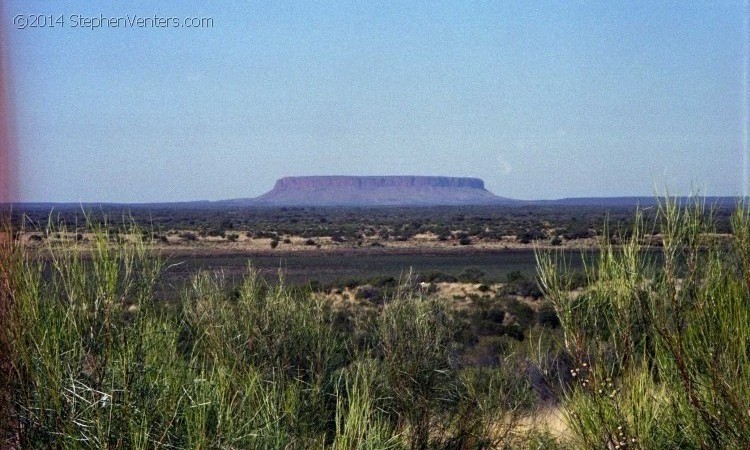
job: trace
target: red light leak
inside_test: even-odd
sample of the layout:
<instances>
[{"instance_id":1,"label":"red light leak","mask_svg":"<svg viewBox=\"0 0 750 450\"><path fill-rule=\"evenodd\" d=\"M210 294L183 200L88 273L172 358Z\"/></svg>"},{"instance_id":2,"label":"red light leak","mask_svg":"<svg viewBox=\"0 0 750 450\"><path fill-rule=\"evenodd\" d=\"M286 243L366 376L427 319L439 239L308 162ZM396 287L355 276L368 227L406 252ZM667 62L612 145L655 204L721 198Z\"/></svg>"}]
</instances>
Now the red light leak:
<instances>
[{"instance_id":1,"label":"red light leak","mask_svg":"<svg viewBox=\"0 0 750 450\"><path fill-rule=\"evenodd\" d=\"M11 80L10 55L5 21L0 22L0 203L18 201L17 144L13 130L15 125L15 113L10 84ZM4 10L0 1L0 18L5 18Z\"/></svg>"}]
</instances>

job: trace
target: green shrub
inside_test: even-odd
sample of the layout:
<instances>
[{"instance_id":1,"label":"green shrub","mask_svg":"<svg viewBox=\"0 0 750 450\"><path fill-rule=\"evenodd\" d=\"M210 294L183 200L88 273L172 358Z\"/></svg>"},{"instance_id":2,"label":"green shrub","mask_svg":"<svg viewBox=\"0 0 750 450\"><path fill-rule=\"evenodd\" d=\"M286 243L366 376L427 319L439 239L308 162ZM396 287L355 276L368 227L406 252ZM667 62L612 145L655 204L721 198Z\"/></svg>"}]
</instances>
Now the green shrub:
<instances>
[{"instance_id":1,"label":"green shrub","mask_svg":"<svg viewBox=\"0 0 750 450\"><path fill-rule=\"evenodd\" d=\"M430 283L449 282L456 282L459 280L455 276L441 272L437 271L429 271L424 277L425 281Z\"/></svg>"},{"instance_id":2,"label":"green shrub","mask_svg":"<svg viewBox=\"0 0 750 450\"><path fill-rule=\"evenodd\" d=\"M535 312L530 306L514 298L506 298L503 303L508 312L514 316L514 321L521 329L525 329L533 325L535 318Z\"/></svg>"},{"instance_id":3,"label":"green shrub","mask_svg":"<svg viewBox=\"0 0 750 450\"><path fill-rule=\"evenodd\" d=\"M535 280L531 280L519 271L515 270L507 274L507 282L501 292L506 295L515 295L523 297L531 297L535 299L539 299L543 296L542 292L539 288L538 284Z\"/></svg>"},{"instance_id":4,"label":"green shrub","mask_svg":"<svg viewBox=\"0 0 750 450\"><path fill-rule=\"evenodd\" d=\"M467 267L457 277L459 281L466 283L479 283L483 281L485 274L482 270L476 267Z\"/></svg>"},{"instance_id":5,"label":"green shrub","mask_svg":"<svg viewBox=\"0 0 750 450\"><path fill-rule=\"evenodd\" d=\"M382 297L382 307L343 313L304 289L266 283L251 267L241 282L227 281L222 273L198 272L179 296L179 307L155 304L156 295L170 286L160 281L164 260L153 245L153 235L130 225L120 229L117 240L105 223L85 229L90 242L45 240L32 248L25 248L22 241L0 240L0 247L12 241L13 251L0 252L0 358L10 377L2 382L11 405L0 408L0 435L18 434L20 448L501 448L515 443L515 427L531 392L516 363L490 352L505 352L507 341L490 343L483 352L493 365L483 372L462 367L458 358L456 322L443 301L415 290L409 279L397 286L391 278L381 278L379 284L394 291ZM489 313L493 321L501 320L500 312Z\"/></svg>"},{"instance_id":6,"label":"green shrub","mask_svg":"<svg viewBox=\"0 0 750 450\"><path fill-rule=\"evenodd\" d=\"M710 238L714 230L711 215L699 201L684 208L668 197L659 204L656 231L662 235L663 253L657 258L643 246L645 234L642 217L638 213L629 237L620 239L621 247L613 246L605 228L598 259L587 264L588 288L580 295L570 294L571 274L565 268L561 254L538 253L540 279L546 295L555 307L563 329L565 347L575 362L571 372L575 381L565 400L568 424L575 436L577 446L593 448L750 448L750 418L747 407L750 402L750 214L745 206L739 206L732 219L733 235L731 247Z\"/></svg>"},{"instance_id":7,"label":"green shrub","mask_svg":"<svg viewBox=\"0 0 750 450\"><path fill-rule=\"evenodd\" d=\"M537 320L538 324L544 327L553 329L560 327L560 321L554 308L551 304L547 304L542 306L537 313Z\"/></svg>"},{"instance_id":8,"label":"green shrub","mask_svg":"<svg viewBox=\"0 0 750 450\"><path fill-rule=\"evenodd\" d=\"M370 302L378 304L382 303L385 299L382 289L370 285L366 285L358 288L355 294L355 298L359 300L366 300Z\"/></svg>"},{"instance_id":9,"label":"green shrub","mask_svg":"<svg viewBox=\"0 0 750 450\"><path fill-rule=\"evenodd\" d=\"M181 239L182 239L186 241L197 241L197 236L192 232L183 232L178 235Z\"/></svg>"},{"instance_id":10,"label":"green shrub","mask_svg":"<svg viewBox=\"0 0 750 450\"><path fill-rule=\"evenodd\" d=\"M406 433L410 447L414 449L431 448L494 448L510 442L510 432L519 416L515 412L526 399L517 391L528 392L521 388L519 379L510 377L507 371L498 370L476 373L469 371L459 371L454 361L455 349L454 336L456 325L444 302L434 298L412 298L408 286L398 292L394 298L386 304L376 326L376 354L380 362L382 407L395 422L396 429Z\"/></svg>"}]
</instances>

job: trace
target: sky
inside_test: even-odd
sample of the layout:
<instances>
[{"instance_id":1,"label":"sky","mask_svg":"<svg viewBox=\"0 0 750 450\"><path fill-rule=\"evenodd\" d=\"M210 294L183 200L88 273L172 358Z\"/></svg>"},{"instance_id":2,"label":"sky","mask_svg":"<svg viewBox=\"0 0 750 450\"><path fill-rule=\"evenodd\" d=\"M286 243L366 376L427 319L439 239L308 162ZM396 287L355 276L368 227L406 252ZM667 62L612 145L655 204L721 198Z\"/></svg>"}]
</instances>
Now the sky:
<instances>
[{"instance_id":1,"label":"sky","mask_svg":"<svg viewBox=\"0 0 750 450\"><path fill-rule=\"evenodd\" d=\"M445 2L189 1L2 0L12 114L8 114L17 143L18 200L53 202L154 202L255 197L270 189L277 177L309 175L431 175L480 177L496 195L522 199L550 199L568 197L652 195L667 188L673 194L746 195L748 188L748 1L662 2L537 1L533 2Z\"/></svg>"}]
</instances>

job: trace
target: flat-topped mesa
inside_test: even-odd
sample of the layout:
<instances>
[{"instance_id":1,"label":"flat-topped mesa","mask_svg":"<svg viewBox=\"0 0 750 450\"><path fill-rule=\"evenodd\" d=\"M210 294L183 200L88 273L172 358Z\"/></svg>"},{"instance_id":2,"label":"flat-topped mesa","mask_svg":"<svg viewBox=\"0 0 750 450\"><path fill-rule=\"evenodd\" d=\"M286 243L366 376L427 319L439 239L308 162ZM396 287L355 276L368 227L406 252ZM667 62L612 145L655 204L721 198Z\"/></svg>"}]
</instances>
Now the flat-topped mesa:
<instances>
[{"instance_id":1,"label":"flat-topped mesa","mask_svg":"<svg viewBox=\"0 0 750 450\"><path fill-rule=\"evenodd\" d=\"M464 177L416 176L303 176L301 177L285 177L276 181L274 190L303 189L325 189L333 187L337 188L342 187L361 189L375 189L392 187L407 188L411 187L428 188L459 188L484 189L484 183L481 179Z\"/></svg>"},{"instance_id":2,"label":"flat-topped mesa","mask_svg":"<svg viewBox=\"0 0 750 450\"><path fill-rule=\"evenodd\" d=\"M485 189L483 180L476 178L428 176L305 176L303 177L285 177L278 180L271 191L255 199L253 203L270 205L331 206L429 205L467 205L507 203L511 200L496 196Z\"/></svg>"}]
</instances>

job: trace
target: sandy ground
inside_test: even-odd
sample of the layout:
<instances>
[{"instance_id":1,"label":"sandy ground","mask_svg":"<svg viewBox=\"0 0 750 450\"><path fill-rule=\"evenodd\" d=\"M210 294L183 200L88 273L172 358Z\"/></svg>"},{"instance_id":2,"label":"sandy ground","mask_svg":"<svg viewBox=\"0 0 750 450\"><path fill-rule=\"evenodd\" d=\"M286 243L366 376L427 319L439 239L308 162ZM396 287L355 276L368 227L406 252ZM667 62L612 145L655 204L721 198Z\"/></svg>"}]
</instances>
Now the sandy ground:
<instances>
[{"instance_id":1,"label":"sandy ground","mask_svg":"<svg viewBox=\"0 0 750 450\"><path fill-rule=\"evenodd\" d=\"M518 431L522 432L532 429L544 430L548 432L559 441L567 441L573 437L572 432L565 421L564 410L559 406L547 406L541 408L530 415L523 417L520 421Z\"/></svg>"},{"instance_id":2,"label":"sandy ground","mask_svg":"<svg viewBox=\"0 0 750 450\"><path fill-rule=\"evenodd\" d=\"M202 253L211 254L234 253L265 254L314 252L369 251L383 253L475 252L488 251L550 249L589 249L597 247L598 241L594 238L565 241L560 246L552 246L549 239L536 241L525 244L520 242L513 236L506 236L499 240L486 240L474 239L471 245L460 245L457 240L440 241L435 234L417 234L407 241L386 240L375 238L368 238L355 242L351 241L335 242L329 237L306 238L299 236L285 236L279 240L276 248L272 248L271 238L250 238L243 232L237 234L237 239L233 241L217 236L200 237L193 230L172 230L166 234L166 241L156 240L154 248L181 254L191 254ZM45 241L56 243L66 243L77 242L85 247L94 239L92 233L53 233L48 237L41 238L43 233L26 231L20 234L19 239L31 247L43 246ZM183 238L186 233L195 234L195 240L187 240Z\"/></svg>"},{"instance_id":3,"label":"sandy ground","mask_svg":"<svg viewBox=\"0 0 750 450\"><path fill-rule=\"evenodd\" d=\"M306 252L343 253L366 252L396 254L431 254L497 252L510 251L559 250L585 251L599 248L600 241L596 238L589 238L563 241L561 245L553 246L550 239L522 243L514 236L505 236L500 239L487 240L472 238L471 245L460 245L456 239L441 241L434 233L418 234L406 241L399 241L392 239L383 240L377 237L364 238L358 241L349 241L337 242L328 237L305 238L300 236L281 236L276 248L272 248L272 239L248 237L245 232L234 232L237 236L234 241L218 236L200 236L193 230L169 230L164 238L155 240L152 248L173 255L227 255L234 254L261 255L276 255L305 254ZM53 233L48 237L43 237L43 233L31 231L24 231L17 237L30 247L43 247L45 242L60 243L77 242L85 249L95 237L90 233ZM724 241L732 240L730 234L714 234L711 238ZM195 240L187 240L183 236L188 233L195 235ZM659 241L659 235L649 237L653 241Z\"/></svg>"},{"instance_id":4,"label":"sandy ground","mask_svg":"<svg viewBox=\"0 0 750 450\"><path fill-rule=\"evenodd\" d=\"M433 295L443 299L450 300L455 308L459 309L468 308L473 302L470 296L487 296L491 298L504 286L500 283L485 285L478 283L442 282L438 283L426 283L424 290L426 294ZM349 306L359 304L363 301L356 299L357 289L343 288L339 289L335 289L322 295L332 300L336 306ZM481 286L486 286L490 290L482 290Z\"/></svg>"}]
</instances>

